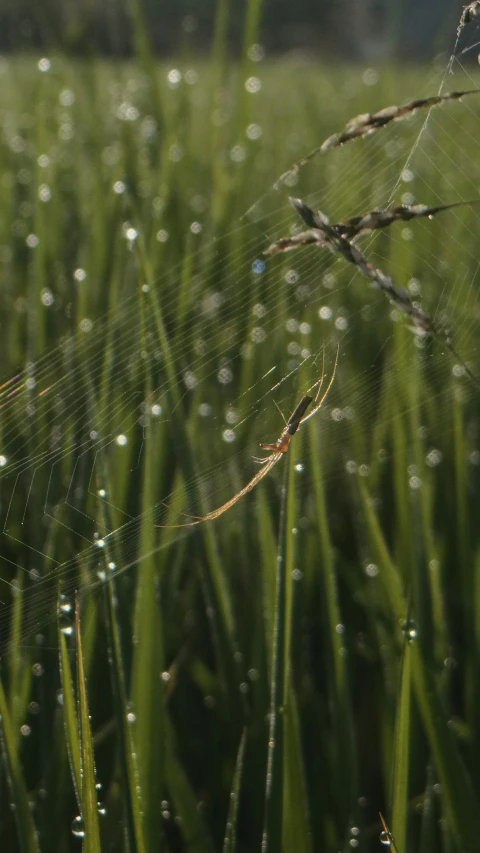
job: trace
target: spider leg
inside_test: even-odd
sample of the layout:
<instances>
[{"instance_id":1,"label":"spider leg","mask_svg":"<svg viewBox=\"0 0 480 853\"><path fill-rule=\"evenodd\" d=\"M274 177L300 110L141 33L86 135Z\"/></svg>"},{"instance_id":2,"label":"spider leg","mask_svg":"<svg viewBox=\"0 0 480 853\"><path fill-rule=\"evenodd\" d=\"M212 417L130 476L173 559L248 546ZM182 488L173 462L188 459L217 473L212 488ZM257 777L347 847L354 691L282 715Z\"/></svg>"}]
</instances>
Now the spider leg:
<instances>
[{"instance_id":1,"label":"spider leg","mask_svg":"<svg viewBox=\"0 0 480 853\"><path fill-rule=\"evenodd\" d=\"M252 459L256 462L263 465L265 463L270 459L272 454L269 455L265 457L259 457L253 456Z\"/></svg>"},{"instance_id":2,"label":"spider leg","mask_svg":"<svg viewBox=\"0 0 480 853\"><path fill-rule=\"evenodd\" d=\"M308 393L317 387L318 389L314 401L316 403L322 387L325 377L325 348L323 345L322 350L322 370L320 378L308 389L307 393Z\"/></svg>"},{"instance_id":3,"label":"spider leg","mask_svg":"<svg viewBox=\"0 0 480 853\"><path fill-rule=\"evenodd\" d=\"M165 525L169 528L180 528L194 526L206 521L215 519L235 505L242 497L253 489L265 476L284 455L277 452L272 454L265 459L265 463L244 487L237 492L233 497L216 509L203 516L189 516L193 519L192 521L174 525ZM155 527L164 527L164 525L157 525Z\"/></svg>"},{"instance_id":4,"label":"spider leg","mask_svg":"<svg viewBox=\"0 0 480 853\"><path fill-rule=\"evenodd\" d=\"M337 346L337 351L334 365L332 373L326 388L318 403L315 406L311 412L300 420L299 424L303 423L309 420L321 407L324 401L327 396L335 378L338 360L339 349Z\"/></svg>"}]
</instances>

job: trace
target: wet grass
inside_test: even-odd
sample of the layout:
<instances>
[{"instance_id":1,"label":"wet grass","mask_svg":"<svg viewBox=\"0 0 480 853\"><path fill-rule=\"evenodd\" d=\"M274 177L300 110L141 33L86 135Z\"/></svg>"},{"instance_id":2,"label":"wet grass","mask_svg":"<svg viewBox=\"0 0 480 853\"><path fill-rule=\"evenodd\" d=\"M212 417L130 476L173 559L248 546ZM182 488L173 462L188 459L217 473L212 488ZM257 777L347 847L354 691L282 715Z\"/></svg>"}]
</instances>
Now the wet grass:
<instances>
[{"instance_id":1,"label":"wet grass","mask_svg":"<svg viewBox=\"0 0 480 853\"><path fill-rule=\"evenodd\" d=\"M294 185L265 195L280 174L356 114L436 93L441 78L421 68L371 70L259 59L258 49L247 51L239 68L226 63L220 15L212 63L183 58L175 68L156 66L139 29L139 63L71 62L55 57L39 68L37 56L14 59L2 65L0 163L1 358L0 419L2 550L0 569L1 718L0 844L7 850L196 850L299 850L379 850L382 810L398 851L476 851L480 793L477 697L479 680L478 391L437 341L415 337L384 297L328 251L308 246L267 261L262 251L296 224L287 194L299 195L337 221L393 202L444 204L478 196L478 102L436 107L415 150L422 115L309 163ZM434 316L454 328L456 347L474 373L480 372L476 291L478 213L462 207L427 222L397 223L361 248ZM259 487L216 521L190 529L170 527L216 508L254 475L258 441L275 441L287 416L319 374L325 345L328 376L338 342L341 351L335 384L321 411L293 438L288 455ZM259 5L251 3L246 44L251 47ZM451 88L471 88L458 72ZM76 590L80 601L79 619L73 620Z\"/></svg>"}]
</instances>

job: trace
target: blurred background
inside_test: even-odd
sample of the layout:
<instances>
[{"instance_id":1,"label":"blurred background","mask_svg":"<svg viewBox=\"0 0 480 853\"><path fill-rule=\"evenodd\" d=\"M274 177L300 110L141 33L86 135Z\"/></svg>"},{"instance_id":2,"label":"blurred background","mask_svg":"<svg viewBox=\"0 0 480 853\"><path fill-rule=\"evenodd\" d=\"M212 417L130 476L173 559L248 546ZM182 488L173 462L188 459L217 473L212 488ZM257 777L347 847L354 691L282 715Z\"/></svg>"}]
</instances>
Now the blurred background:
<instances>
[{"instance_id":1,"label":"blurred background","mask_svg":"<svg viewBox=\"0 0 480 853\"><path fill-rule=\"evenodd\" d=\"M311 56L320 55L351 60L368 59L383 60L394 57L423 61L443 49L456 28L463 4L457 0L335 0L298 0L294 3L284 0L267 0L263 3L259 35L262 43L270 53L299 51ZM131 56L134 51L134 40L129 15L129 0L45 0L40 5L26 0L2 0L0 7L0 51L58 48L75 55L87 54L91 51L118 56ZM140 5L147 24L152 47L158 56L172 56L185 49L206 53L212 46L215 17L219 5L230 6L226 45L232 57L241 55L246 0L219 4L213 0L141 0Z\"/></svg>"},{"instance_id":2,"label":"blurred background","mask_svg":"<svg viewBox=\"0 0 480 853\"><path fill-rule=\"evenodd\" d=\"M291 853L370 853L388 847L397 853L477 853L480 825L480 331L479 267L480 109L477 93L424 110L291 168L356 115L453 90L477 89L480 16L456 35L463 4L449 0L264 0L41 0L0 1L0 847L9 853ZM266 256L268 245L304 227L288 201L293 193L337 223L382 207L420 204L461 206L362 235L361 250L434 319L437 336L414 334L407 318L337 253L313 246ZM258 472L258 443L276 441L290 412L323 371L330 377L338 351L336 379L320 411L293 438L289 452L259 485L215 521L185 528L185 519L217 509Z\"/></svg>"}]
</instances>

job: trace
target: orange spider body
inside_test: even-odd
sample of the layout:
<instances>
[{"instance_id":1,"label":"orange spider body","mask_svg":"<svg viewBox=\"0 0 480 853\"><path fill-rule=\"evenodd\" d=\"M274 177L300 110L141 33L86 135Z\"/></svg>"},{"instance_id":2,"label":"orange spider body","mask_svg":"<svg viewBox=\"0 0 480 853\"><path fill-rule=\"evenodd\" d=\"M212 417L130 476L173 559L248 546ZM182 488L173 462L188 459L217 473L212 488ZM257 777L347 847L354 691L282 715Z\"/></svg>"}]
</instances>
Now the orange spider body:
<instances>
[{"instance_id":1,"label":"orange spider body","mask_svg":"<svg viewBox=\"0 0 480 853\"><path fill-rule=\"evenodd\" d=\"M308 407L313 401L314 398L306 394L297 406L287 422L286 426L278 440L274 444L266 443L260 443L260 448L266 450L270 450L277 453L286 453L288 449L291 438L297 431L300 425L302 419Z\"/></svg>"}]
</instances>

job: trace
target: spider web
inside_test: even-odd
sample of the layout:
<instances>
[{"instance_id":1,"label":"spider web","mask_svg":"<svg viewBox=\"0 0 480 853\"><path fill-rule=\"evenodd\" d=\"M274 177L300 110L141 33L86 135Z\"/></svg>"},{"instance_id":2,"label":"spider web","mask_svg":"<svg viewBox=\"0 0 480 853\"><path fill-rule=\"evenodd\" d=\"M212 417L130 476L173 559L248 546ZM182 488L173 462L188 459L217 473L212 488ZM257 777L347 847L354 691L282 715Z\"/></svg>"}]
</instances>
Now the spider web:
<instances>
[{"instance_id":1,"label":"spider web","mask_svg":"<svg viewBox=\"0 0 480 853\"><path fill-rule=\"evenodd\" d=\"M253 204L241 218L235 217L228 233L208 239L192 253L193 272L187 293L181 289L185 266L172 265L155 278L142 263L145 235L134 216L124 227L124 289L105 307L99 302L73 335L63 334L55 345L1 385L2 563L0 577L1 650L6 654L15 618L25 645L45 642L45 630L56 618L59 590L68 631L71 594L97 595L107 576L126 575L152 552L165 561L196 529L176 526L221 506L255 474L259 442L275 442L289 413L325 369L328 377L339 346L339 364L333 389L309 427L317 430L326 453L322 465L328 488L356 474L376 480L389 459L387 436L394 420L404 423L419 410L422 417L405 437L411 489L419 488L418 442L429 468L441 467L442 455L453 440L454 421L446 414L454 401L462 406L468 429L469 465L473 476L480 460L476 431L478 389L466 374L465 367L480 378L478 208L468 205L438 214L433 221L402 222L363 238L360 244L367 258L395 279L437 322L451 329L457 358L437 340L413 333L398 309L337 254L311 246L271 257L262 254L272 242L302 226L287 200L291 193L336 221L391 204L444 204L480 198L480 163L474 155L479 128L480 98L474 95L457 103L443 104L322 155L266 193L265 164L269 143L248 161ZM459 31L451 59L430 70L418 91L418 73L381 83L386 71L367 70L361 79L345 73L340 100L338 74L314 107L327 114L332 134L357 113L446 91L472 89L480 85L480 72L472 60L479 43L480 27L475 19ZM308 449L304 430L291 442L298 476L295 483L308 513L309 467L317 463ZM294 130L286 142L280 172L319 142L313 121ZM254 523L255 493L230 510L239 523ZM282 462L261 485L275 502ZM242 146L235 146L230 169L242 168ZM149 469L155 472L149 492L142 487ZM225 515L214 522L220 536L225 535ZM202 240L194 222L188 240Z\"/></svg>"}]
</instances>

